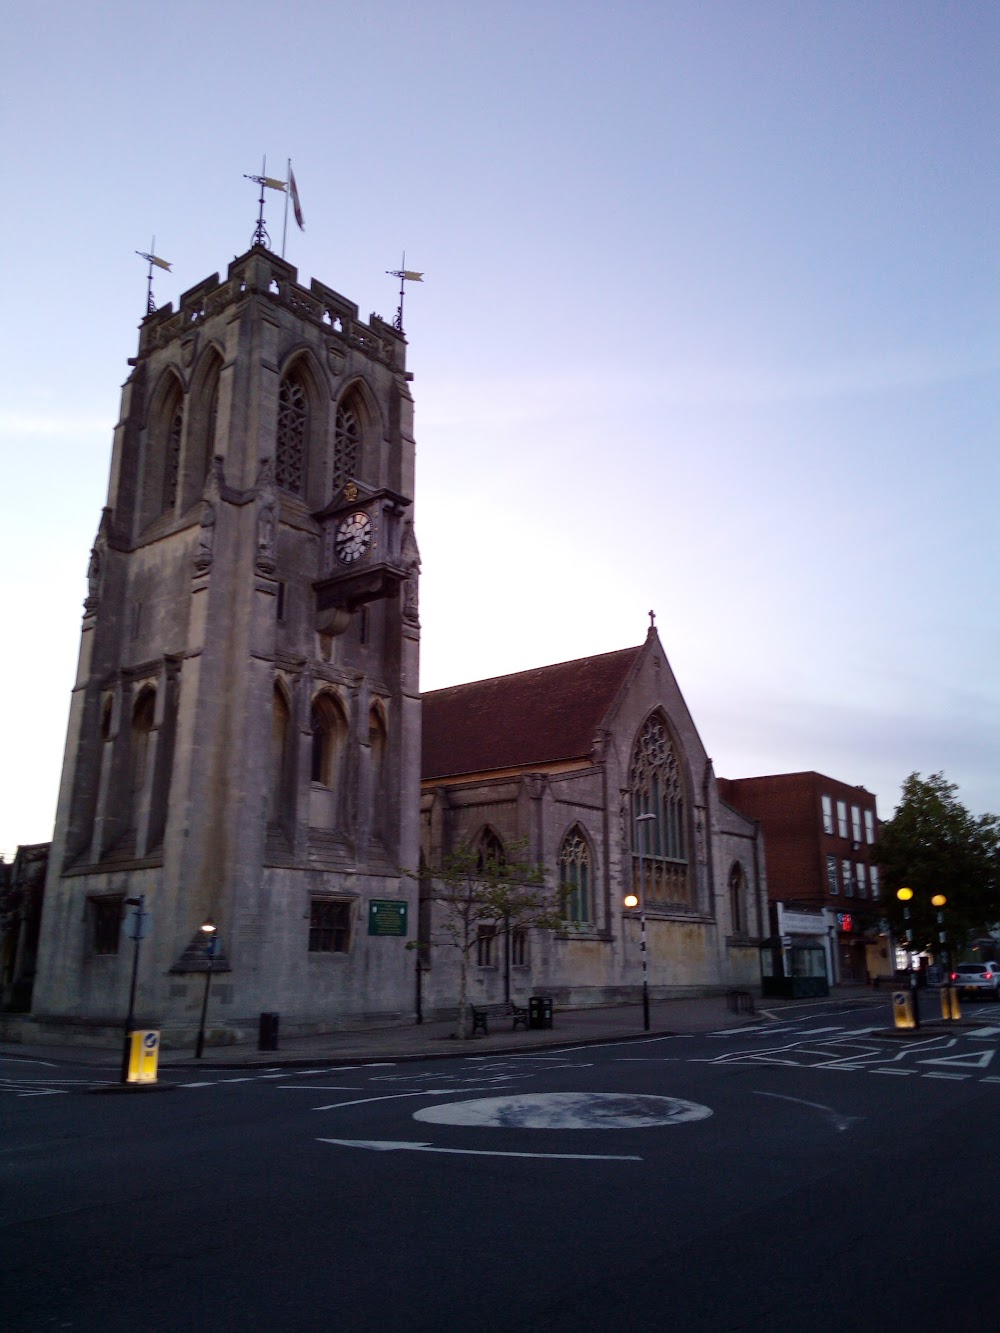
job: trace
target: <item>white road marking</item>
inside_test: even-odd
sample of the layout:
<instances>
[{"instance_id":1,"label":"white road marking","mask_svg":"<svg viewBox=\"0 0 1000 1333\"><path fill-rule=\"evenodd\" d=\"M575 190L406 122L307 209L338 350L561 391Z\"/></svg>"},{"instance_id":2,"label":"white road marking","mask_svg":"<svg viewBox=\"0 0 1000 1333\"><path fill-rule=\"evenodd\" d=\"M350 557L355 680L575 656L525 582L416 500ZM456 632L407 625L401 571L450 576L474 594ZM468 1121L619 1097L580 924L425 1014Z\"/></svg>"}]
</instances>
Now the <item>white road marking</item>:
<instances>
[{"instance_id":1,"label":"white road marking","mask_svg":"<svg viewBox=\"0 0 1000 1333\"><path fill-rule=\"evenodd\" d=\"M362 1085L317 1085L313 1084L305 1085L292 1085L282 1084L275 1090L303 1090L308 1091L325 1090L342 1091L346 1090L355 1091L365 1090Z\"/></svg>"},{"instance_id":2,"label":"white road marking","mask_svg":"<svg viewBox=\"0 0 1000 1333\"><path fill-rule=\"evenodd\" d=\"M390 1094L338 1103L312 1108L317 1111L325 1111L381 1101L421 1096L434 1096L455 1095L456 1089L452 1087L439 1089L421 1089L417 1091L400 1093Z\"/></svg>"},{"instance_id":3,"label":"white road marking","mask_svg":"<svg viewBox=\"0 0 1000 1333\"><path fill-rule=\"evenodd\" d=\"M213 1082L205 1081L194 1082L179 1084L176 1086L183 1088L198 1088L215 1086Z\"/></svg>"},{"instance_id":4,"label":"white road marking","mask_svg":"<svg viewBox=\"0 0 1000 1333\"><path fill-rule=\"evenodd\" d=\"M836 1129L842 1131L849 1128L855 1123L859 1122L864 1117L847 1116L837 1112L834 1108L802 1099L775 1093L755 1090L755 1094L800 1104L818 1110L831 1119Z\"/></svg>"},{"instance_id":5,"label":"white road marking","mask_svg":"<svg viewBox=\"0 0 1000 1333\"><path fill-rule=\"evenodd\" d=\"M869 1068L868 1072L876 1074L908 1077L918 1071L908 1069L885 1067L877 1067L873 1068Z\"/></svg>"},{"instance_id":6,"label":"white road marking","mask_svg":"<svg viewBox=\"0 0 1000 1333\"><path fill-rule=\"evenodd\" d=\"M516 1152L463 1149L436 1147L427 1143L400 1141L370 1141L321 1138L316 1141L341 1146L359 1148L383 1152L400 1150L446 1154L494 1157L509 1157L554 1160L641 1161L641 1156L631 1155L571 1154Z\"/></svg>"},{"instance_id":7,"label":"white road marking","mask_svg":"<svg viewBox=\"0 0 1000 1333\"><path fill-rule=\"evenodd\" d=\"M968 1074L948 1073L943 1072L925 1071L922 1076L927 1078L964 1081L972 1076Z\"/></svg>"},{"instance_id":8,"label":"white road marking","mask_svg":"<svg viewBox=\"0 0 1000 1333\"><path fill-rule=\"evenodd\" d=\"M922 1059L917 1063L928 1064L945 1065L968 1068L985 1068L993 1061L995 1050L970 1052L944 1057Z\"/></svg>"},{"instance_id":9,"label":"white road marking","mask_svg":"<svg viewBox=\"0 0 1000 1333\"><path fill-rule=\"evenodd\" d=\"M964 1035L968 1037L981 1038L1000 1035L1000 1027L988 1027L967 1031Z\"/></svg>"},{"instance_id":10,"label":"white road marking","mask_svg":"<svg viewBox=\"0 0 1000 1333\"><path fill-rule=\"evenodd\" d=\"M572 1130L615 1130L661 1126L705 1119L713 1114L708 1106L672 1097L635 1094L574 1092L511 1094L510 1095L438 1104L420 1109L412 1117L418 1121L455 1126Z\"/></svg>"}]
</instances>

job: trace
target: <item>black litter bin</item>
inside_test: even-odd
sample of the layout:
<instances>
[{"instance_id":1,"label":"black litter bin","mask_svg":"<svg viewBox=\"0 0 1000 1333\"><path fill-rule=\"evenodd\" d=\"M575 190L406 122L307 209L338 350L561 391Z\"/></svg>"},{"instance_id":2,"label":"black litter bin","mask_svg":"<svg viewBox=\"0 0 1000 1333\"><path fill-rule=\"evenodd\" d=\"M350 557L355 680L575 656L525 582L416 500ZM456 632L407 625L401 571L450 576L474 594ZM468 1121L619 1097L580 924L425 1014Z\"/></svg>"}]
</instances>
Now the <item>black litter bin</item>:
<instances>
[{"instance_id":1,"label":"black litter bin","mask_svg":"<svg viewBox=\"0 0 1000 1333\"><path fill-rule=\"evenodd\" d=\"M278 1051L279 1013L270 1013L261 1013L259 1019L259 1034L258 1049L262 1051Z\"/></svg>"},{"instance_id":2,"label":"black litter bin","mask_svg":"<svg viewBox=\"0 0 1000 1333\"><path fill-rule=\"evenodd\" d=\"M528 1007L529 1012L528 1021L529 1029L547 1029L553 1027L553 1001L551 996L534 995L529 998Z\"/></svg>"}]
</instances>

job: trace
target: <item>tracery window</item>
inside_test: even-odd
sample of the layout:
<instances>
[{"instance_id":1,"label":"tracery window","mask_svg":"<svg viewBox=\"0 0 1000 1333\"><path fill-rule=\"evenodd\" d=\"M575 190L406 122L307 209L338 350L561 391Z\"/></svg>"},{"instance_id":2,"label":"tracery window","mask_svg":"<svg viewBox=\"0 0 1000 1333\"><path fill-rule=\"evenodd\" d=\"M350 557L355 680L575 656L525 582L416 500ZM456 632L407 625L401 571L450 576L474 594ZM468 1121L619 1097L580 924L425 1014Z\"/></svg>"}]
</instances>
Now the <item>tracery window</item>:
<instances>
[{"instance_id":1,"label":"tracery window","mask_svg":"<svg viewBox=\"0 0 1000 1333\"><path fill-rule=\"evenodd\" d=\"M562 844L559 861L559 877L562 896L562 915L566 921L579 924L590 922L592 918L591 883L591 861L588 843L579 826L575 826L567 835Z\"/></svg>"},{"instance_id":2,"label":"tracery window","mask_svg":"<svg viewBox=\"0 0 1000 1333\"><path fill-rule=\"evenodd\" d=\"M481 871L487 871L495 874L503 869L506 863L505 851L501 840L494 830L486 828L479 837L477 844L477 868Z\"/></svg>"},{"instance_id":3,"label":"tracery window","mask_svg":"<svg viewBox=\"0 0 1000 1333\"><path fill-rule=\"evenodd\" d=\"M337 409L335 424L332 486L334 495L352 478L357 475L361 436L361 425L353 400L349 398L340 404Z\"/></svg>"},{"instance_id":4,"label":"tracery window","mask_svg":"<svg viewBox=\"0 0 1000 1333\"><path fill-rule=\"evenodd\" d=\"M275 479L278 486L297 495L303 495L306 463L306 449L309 418L309 404L305 386L300 376L293 371L282 379L279 389L278 418L275 457Z\"/></svg>"},{"instance_id":5,"label":"tracery window","mask_svg":"<svg viewBox=\"0 0 1000 1333\"><path fill-rule=\"evenodd\" d=\"M687 814L683 775L677 755L662 718L655 715L645 721L634 751L630 767L630 815L634 889L637 894L643 894L648 905L687 908L692 907L687 848Z\"/></svg>"}]
</instances>

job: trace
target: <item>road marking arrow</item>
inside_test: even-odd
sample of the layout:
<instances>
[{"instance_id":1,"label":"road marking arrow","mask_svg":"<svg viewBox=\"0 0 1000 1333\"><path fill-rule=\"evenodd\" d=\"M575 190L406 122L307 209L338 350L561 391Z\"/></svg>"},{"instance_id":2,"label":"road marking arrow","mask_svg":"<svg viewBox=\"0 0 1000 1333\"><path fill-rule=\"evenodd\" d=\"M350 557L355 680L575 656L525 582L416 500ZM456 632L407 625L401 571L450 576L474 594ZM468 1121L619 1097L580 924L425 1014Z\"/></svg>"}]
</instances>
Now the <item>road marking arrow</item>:
<instances>
[{"instance_id":1,"label":"road marking arrow","mask_svg":"<svg viewBox=\"0 0 1000 1333\"><path fill-rule=\"evenodd\" d=\"M642 1161L642 1157L630 1155L568 1154L478 1150L436 1147L428 1143L404 1141L374 1141L319 1138L319 1142L341 1146L385 1152L399 1150L459 1155L571 1160L630 1161Z\"/></svg>"},{"instance_id":2,"label":"road marking arrow","mask_svg":"<svg viewBox=\"0 0 1000 1333\"><path fill-rule=\"evenodd\" d=\"M944 1057L922 1059L917 1063L954 1066L965 1068L985 1068L992 1062L995 1050L985 1050L978 1052L971 1052Z\"/></svg>"}]
</instances>

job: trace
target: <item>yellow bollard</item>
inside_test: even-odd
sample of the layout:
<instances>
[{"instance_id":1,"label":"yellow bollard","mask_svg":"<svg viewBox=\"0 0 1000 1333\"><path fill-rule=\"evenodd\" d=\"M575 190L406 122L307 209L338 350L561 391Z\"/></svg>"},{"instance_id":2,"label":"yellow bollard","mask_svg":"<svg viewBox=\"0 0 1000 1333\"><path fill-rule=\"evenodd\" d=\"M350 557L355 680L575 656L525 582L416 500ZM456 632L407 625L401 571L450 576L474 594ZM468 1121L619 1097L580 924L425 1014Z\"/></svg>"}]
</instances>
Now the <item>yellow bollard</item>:
<instances>
[{"instance_id":1,"label":"yellow bollard","mask_svg":"<svg viewBox=\"0 0 1000 1333\"><path fill-rule=\"evenodd\" d=\"M159 1031L132 1031L128 1076L128 1083L157 1083L159 1043Z\"/></svg>"},{"instance_id":2,"label":"yellow bollard","mask_svg":"<svg viewBox=\"0 0 1000 1333\"><path fill-rule=\"evenodd\" d=\"M913 1010L911 991L895 991L892 996L895 1027L899 1029L913 1029L917 1026Z\"/></svg>"},{"instance_id":3,"label":"yellow bollard","mask_svg":"<svg viewBox=\"0 0 1000 1333\"><path fill-rule=\"evenodd\" d=\"M949 1021L959 1021L962 1017L959 1001L958 991L954 987L946 986L941 989L941 1001L942 1017Z\"/></svg>"}]
</instances>

